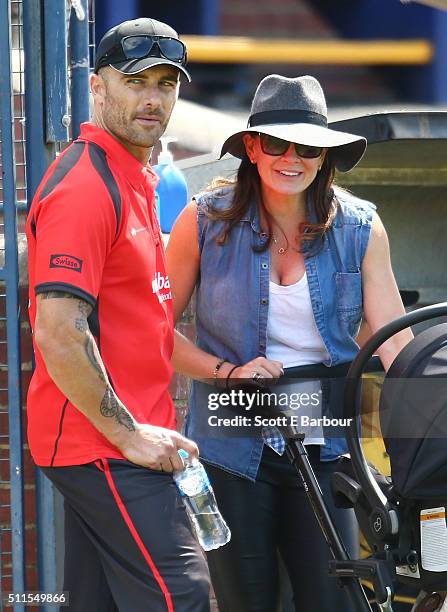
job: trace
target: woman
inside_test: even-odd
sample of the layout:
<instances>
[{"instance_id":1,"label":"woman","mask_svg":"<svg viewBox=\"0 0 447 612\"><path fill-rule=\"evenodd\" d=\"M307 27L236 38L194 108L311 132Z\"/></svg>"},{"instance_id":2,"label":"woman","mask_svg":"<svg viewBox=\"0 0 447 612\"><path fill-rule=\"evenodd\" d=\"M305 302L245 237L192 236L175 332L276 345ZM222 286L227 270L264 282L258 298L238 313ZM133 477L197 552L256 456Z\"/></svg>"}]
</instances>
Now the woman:
<instances>
[{"instance_id":1,"label":"woman","mask_svg":"<svg viewBox=\"0 0 447 612\"><path fill-rule=\"evenodd\" d=\"M259 437L225 439L203 435L203 407L210 387L200 380L232 383L234 379L278 378L286 367L319 363L329 366L351 361L358 349L355 339L363 312L372 331L405 312L391 269L387 235L372 205L333 187L334 168L347 172L362 158L366 145L365 138L328 129L325 96L318 81L309 75L292 79L272 74L261 81L255 94L247 129L228 138L221 149L242 159L235 182L221 181L218 186L199 195L184 210L173 229L168 248L168 270L174 298L174 311L177 321L197 288L197 346L177 334L173 367L194 379L186 428L187 435L198 442L220 508L233 534L230 544L207 555L220 612L274 612L278 595L277 550L281 556L291 580L297 612L350 611L347 597L327 575L328 550L296 474L284 454L284 443L277 430L263 430ZM327 493L330 477L346 447L344 439L322 437L309 439L308 452L323 491ZM382 346L379 354L385 369L411 337L411 332L403 332ZM344 540L354 546L356 531L352 511L339 510L335 519Z\"/></svg>"}]
</instances>

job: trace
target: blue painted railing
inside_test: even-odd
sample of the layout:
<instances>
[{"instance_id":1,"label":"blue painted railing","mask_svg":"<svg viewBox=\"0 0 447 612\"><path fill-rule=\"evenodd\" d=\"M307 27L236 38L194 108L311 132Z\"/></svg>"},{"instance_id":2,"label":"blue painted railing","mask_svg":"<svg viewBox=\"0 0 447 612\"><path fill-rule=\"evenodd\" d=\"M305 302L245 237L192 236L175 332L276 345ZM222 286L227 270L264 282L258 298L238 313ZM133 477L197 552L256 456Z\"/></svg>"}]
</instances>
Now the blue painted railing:
<instances>
[{"instance_id":1,"label":"blue painted railing","mask_svg":"<svg viewBox=\"0 0 447 612\"><path fill-rule=\"evenodd\" d=\"M11 563L13 592L23 592L25 588L25 551L23 465L22 440L22 410L20 386L21 377L20 338L20 317L18 287L17 215L16 210L16 165L14 145L14 119L11 47L11 3L2 1L0 5L0 67L0 137L1 141L4 235L4 265L0 269L0 281L4 284L6 305L7 378L10 498L9 511L10 518L12 559ZM15 603L13 612L21 612L26 609L22 603ZM4 569L0 561L0 578Z\"/></svg>"}]
</instances>

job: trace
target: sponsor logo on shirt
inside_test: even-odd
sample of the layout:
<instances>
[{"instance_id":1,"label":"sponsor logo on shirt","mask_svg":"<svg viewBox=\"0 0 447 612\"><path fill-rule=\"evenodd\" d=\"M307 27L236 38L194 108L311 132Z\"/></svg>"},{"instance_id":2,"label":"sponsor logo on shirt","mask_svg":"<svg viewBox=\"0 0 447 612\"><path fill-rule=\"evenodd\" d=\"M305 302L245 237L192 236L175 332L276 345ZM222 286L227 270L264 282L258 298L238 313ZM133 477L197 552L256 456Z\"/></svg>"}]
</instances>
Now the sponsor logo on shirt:
<instances>
[{"instance_id":1,"label":"sponsor logo on shirt","mask_svg":"<svg viewBox=\"0 0 447 612\"><path fill-rule=\"evenodd\" d=\"M170 290L170 284L169 280L167 276L163 276L157 271L152 282L152 290L154 294L157 294L160 304L164 301L172 298L172 294Z\"/></svg>"},{"instance_id":2,"label":"sponsor logo on shirt","mask_svg":"<svg viewBox=\"0 0 447 612\"><path fill-rule=\"evenodd\" d=\"M146 231L150 228L147 226L143 227L137 228L131 228L130 232L133 237L137 235L139 233L145 231Z\"/></svg>"},{"instance_id":3,"label":"sponsor logo on shirt","mask_svg":"<svg viewBox=\"0 0 447 612\"><path fill-rule=\"evenodd\" d=\"M83 260L73 256L66 254L51 254L50 257L50 261L49 268L63 268L71 270L76 272L81 273L83 264Z\"/></svg>"}]
</instances>

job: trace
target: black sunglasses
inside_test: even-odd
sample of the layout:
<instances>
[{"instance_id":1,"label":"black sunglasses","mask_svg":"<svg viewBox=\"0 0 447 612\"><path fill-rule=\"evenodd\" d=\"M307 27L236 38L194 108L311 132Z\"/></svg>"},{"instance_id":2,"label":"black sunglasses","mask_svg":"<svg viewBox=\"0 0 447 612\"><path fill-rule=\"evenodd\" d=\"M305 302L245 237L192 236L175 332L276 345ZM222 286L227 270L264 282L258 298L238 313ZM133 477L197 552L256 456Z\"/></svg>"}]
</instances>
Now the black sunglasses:
<instances>
[{"instance_id":1,"label":"black sunglasses","mask_svg":"<svg viewBox=\"0 0 447 612\"><path fill-rule=\"evenodd\" d=\"M323 147L319 147L315 146L296 143L292 143L283 139L266 134L260 133L260 137L261 149L265 154L273 156L279 156L284 154L289 148L291 143L293 144L295 149L296 154L300 157L308 159L312 159L320 157L323 151Z\"/></svg>"},{"instance_id":2,"label":"black sunglasses","mask_svg":"<svg viewBox=\"0 0 447 612\"><path fill-rule=\"evenodd\" d=\"M136 36L127 36L121 40L121 47L126 59L132 60L137 59L142 59L154 53L154 48L159 50L155 56L160 56L171 61L185 64L187 55L186 48L183 42L176 38L160 36L140 35Z\"/></svg>"}]
</instances>

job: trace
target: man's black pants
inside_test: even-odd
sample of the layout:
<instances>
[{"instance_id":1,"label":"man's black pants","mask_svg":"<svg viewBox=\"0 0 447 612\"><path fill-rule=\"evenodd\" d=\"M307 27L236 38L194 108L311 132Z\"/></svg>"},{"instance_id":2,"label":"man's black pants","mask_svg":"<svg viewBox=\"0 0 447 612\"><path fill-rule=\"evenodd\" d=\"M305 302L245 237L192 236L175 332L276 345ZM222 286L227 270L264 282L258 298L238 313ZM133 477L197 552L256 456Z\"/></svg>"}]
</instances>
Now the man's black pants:
<instances>
[{"instance_id":1,"label":"man's black pants","mask_svg":"<svg viewBox=\"0 0 447 612\"><path fill-rule=\"evenodd\" d=\"M183 504L170 474L146 469L126 461L103 459L84 465L41 469L65 498L65 556L64 589L70 593L70 607L62 609L79 612L209 612L209 576L206 561L194 535Z\"/></svg>"}]
</instances>

